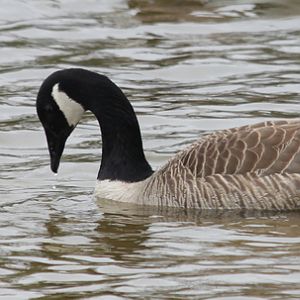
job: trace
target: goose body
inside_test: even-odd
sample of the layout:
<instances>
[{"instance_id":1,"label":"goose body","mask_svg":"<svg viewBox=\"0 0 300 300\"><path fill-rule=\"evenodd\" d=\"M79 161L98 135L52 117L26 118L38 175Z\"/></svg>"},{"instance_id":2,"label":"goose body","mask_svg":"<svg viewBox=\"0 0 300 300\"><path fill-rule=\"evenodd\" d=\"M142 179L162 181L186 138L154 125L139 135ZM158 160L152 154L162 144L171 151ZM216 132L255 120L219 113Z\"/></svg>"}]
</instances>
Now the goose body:
<instances>
[{"instance_id":1,"label":"goose body","mask_svg":"<svg viewBox=\"0 0 300 300\"><path fill-rule=\"evenodd\" d=\"M266 122L219 131L204 136L176 155L157 171L153 172L144 155L139 125L131 104L119 88L105 76L82 69L66 69L51 74L41 85L37 98L37 113L46 133L51 162L52 171L57 172L61 156L67 139L86 110L93 112L99 122L102 138L102 159L95 190L95 197L136 204L197 209L244 209L267 210L294 210L300 208L300 119Z\"/></svg>"}]
</instances>

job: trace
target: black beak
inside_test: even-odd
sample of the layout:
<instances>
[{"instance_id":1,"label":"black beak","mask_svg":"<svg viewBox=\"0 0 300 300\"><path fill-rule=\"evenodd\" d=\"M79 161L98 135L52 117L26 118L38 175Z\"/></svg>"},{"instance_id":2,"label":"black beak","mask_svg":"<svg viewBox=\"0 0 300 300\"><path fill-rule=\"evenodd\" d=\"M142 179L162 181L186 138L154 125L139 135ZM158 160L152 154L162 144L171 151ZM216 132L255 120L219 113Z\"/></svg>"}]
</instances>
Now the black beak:
<instances>
[{"instance_id":1,"label":"black beak","mask_svg":"<svg viewBox=\"0 0 300 300\"><path fill-rule=\"evenodd\" d=\"M48 145L49 153L50 155L51 169L54 173L58 173L57 172L62 154L64 149L65 143L69 135L70 134L67 134L55 135L50 132L46 130L45 132L46 134Z\"/></svg>"}]
</instances>

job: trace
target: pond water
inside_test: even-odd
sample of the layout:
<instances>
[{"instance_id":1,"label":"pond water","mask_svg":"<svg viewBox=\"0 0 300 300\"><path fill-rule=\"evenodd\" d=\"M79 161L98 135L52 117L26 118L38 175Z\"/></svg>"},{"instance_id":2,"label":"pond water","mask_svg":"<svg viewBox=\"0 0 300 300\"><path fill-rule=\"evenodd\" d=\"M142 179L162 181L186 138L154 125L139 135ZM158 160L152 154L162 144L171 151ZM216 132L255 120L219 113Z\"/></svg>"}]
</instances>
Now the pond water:
<instances>
[{"instance_id":1,"label":"pond water","mask_svg":"<svg viewBox=\"0 0 300 300\"><path fill-rule=\"evenodd\" d=\"M35 111L35 100L38 88L44 78L57 69L73 66L84 67L107 75L120 86L131 101L140 121L146 155L153 167L157 168L176 152L206 132L271 119L299 117L300 111L300 4L298 0L216 0L212 1L184 0L122 0L104 1L55 0L39 1L5 0L1 2L0 19L0 299L216 299L221 300L300 299L300 213L217 213L170 211L116 206L110 203L100 204L93 200L92 195L101 156L101 140L97 123L91 113L86 115L68 141L58 176L54 176L50 171L46 141Z\"/></svg>"}]
</instances>

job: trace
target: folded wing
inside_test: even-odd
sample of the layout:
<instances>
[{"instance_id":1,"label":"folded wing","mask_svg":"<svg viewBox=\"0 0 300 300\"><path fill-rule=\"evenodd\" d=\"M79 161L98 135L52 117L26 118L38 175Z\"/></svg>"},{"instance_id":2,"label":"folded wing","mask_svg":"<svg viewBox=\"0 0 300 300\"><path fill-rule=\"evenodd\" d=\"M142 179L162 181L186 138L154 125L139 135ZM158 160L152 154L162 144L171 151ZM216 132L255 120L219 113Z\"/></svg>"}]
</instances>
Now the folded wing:
<instances>
[{"instance_id":1,"label":"folded wing","mask_svg":"<svg viewBox=\"0 0 300 300\"><path fill-rule=\"evenodd\" d=\"M239 174L254 173L258 175L264 175L278 173L300 173L300 120L296 121L280 121L260 123L216 132L205 136L187 149L179 153L174 159L179 161L182 166L191 172L195 177L200 178L216 174ZM170 160L171 165L173 160Z\"/></svg>"}]
</instances>

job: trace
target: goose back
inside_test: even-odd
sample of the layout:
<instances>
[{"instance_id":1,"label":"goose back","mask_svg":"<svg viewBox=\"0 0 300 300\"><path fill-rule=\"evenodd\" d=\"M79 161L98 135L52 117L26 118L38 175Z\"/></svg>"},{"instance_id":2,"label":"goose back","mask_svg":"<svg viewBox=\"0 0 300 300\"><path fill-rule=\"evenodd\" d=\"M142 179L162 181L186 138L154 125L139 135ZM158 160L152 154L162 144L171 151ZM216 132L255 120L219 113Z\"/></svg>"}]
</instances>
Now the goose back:
<instances>
[{"instance_id":1,"label":"goose back","mask_svg":"<svg viewBox=\"0 0 300 300\"><path fill-rule=\"evenodd\" d=\"M266 122L214 132L203 137L184 150L180 152L163 167L152 175L146 182L143 194L146 201L166 206L207 209L231 209L236 208L282 210L300 208L300 120L283 121Z\"/></svg>"}]
</instances>

